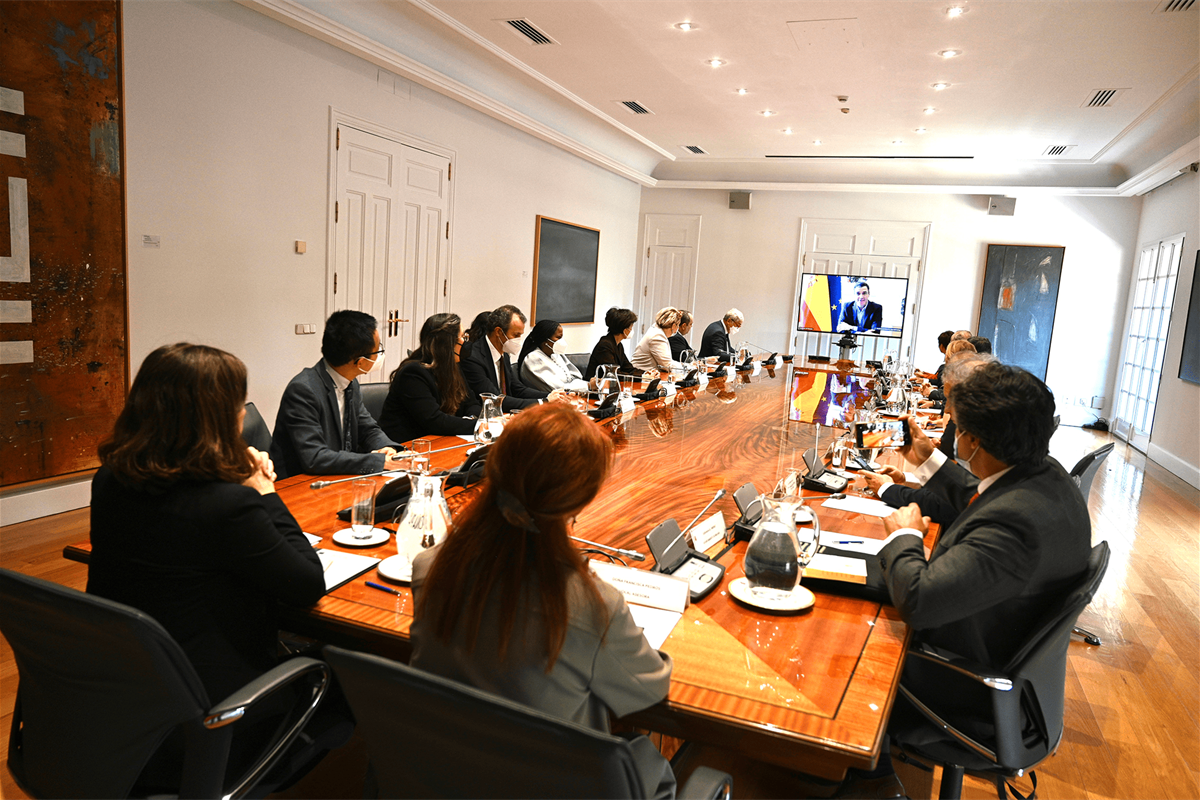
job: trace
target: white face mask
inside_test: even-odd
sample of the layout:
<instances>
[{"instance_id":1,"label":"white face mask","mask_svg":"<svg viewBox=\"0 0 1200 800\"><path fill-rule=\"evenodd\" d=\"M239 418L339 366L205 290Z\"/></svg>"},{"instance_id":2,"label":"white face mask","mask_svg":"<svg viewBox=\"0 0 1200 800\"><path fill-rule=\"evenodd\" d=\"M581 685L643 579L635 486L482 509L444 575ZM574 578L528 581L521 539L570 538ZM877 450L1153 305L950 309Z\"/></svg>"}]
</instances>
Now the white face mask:
<instances>
[{"instance_id":1,"label":"white face mask","mask_svg":"<svg viewBox=\"0 0 1200 800\"><path fill-rule=\"evenodd\" d=\"M955 455L955 460L965 469L971 471L970 463L977 454L980 446L978 443L975 449L969 457L965 458L960 457L958 444L961 433L956 432L955 437L953 450Z\"/></svg>"},{"instance_id":2,"label":"white face mask","mask_svg":"<svg viewBox=\"0 0 1200 800\"><path fill-rule=\"evenodd\" d=\"M521 346L521 340L518 338L510 338L505 343L502 351L514 358L520 356Z\"/></svg>"},{"instance_id":3,"label":"white face mask","mask_svg":"<svg viewBox=\"0 0 1200 800\"><path fill-rule=\"evenodd\" d=\"M734 326L729 329L729 336L733 336L737 334L740 329L740 326Z\"/></svg>"}]
</instances>

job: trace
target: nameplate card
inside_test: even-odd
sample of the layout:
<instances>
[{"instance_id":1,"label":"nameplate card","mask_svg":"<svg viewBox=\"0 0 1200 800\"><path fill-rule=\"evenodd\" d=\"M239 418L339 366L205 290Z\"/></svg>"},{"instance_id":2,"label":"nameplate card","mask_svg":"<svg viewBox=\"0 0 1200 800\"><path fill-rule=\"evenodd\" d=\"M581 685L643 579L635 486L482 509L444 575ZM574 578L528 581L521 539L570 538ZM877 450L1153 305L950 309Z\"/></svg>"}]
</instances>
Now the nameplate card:
<instances>
[{"instance_id":1,"label":"nameplate card","mask_svg":"<svg viewBox=\"0 0 1200 800\"><path fill-rule=\"evenodd\" d=\"M754 362L752 366L751 375L754 376L760 374L762 366L762 362Z\"/></svg>"},{"instance_id":2,"label":"nameplate card","mask_svg":"<svg viewBox=\"0 0 1200 800\"><path fill-rule=\"evenodd\" d=\"M730 364L725 367L726 378L734 378L736 374L736 369L734 365Z\"/></svg>"},{"instance_id":3,"label":"nameplate card","mask_svg":"<svg viewBox=\"0 0 1200 800\"><path fill-rule=\"evenodd\" d=\"M702 369L697 372L697 377L699 381L699 387L706 387L709 381L709 377L706 369Z\"/></svg>"},{"instance_id":4,"label":"nameplate card","mask_svg":"<svg viewBox=\"0 0 1200 800\"><path fill-rule=\"evenodd\" d=\"M700 522L691 530L690 534L692 541L692 546L694 550L705 553L716 544L724 542L725 524L722 511L718 511L707 519Z\"/></svg>"},{"instance_id":5,"label":"nameplate card","mask_svg":"<svg viewBox=\"0 0 1200 800\"><path fill-rule=\"evenodd\" d=\"M647 606L682 613L687 607L689 600L689 586L688 581L666 574L631 568L591 559L588 565L595 575L621 592L627 603Z\"/></svg>"},{"instance_id":6,"label":"nameplate card","mask_svg":"<svg viewBox=\"0 0 1200 800\"><path fill-rule=\"evenodd\" d=\"M619 396L617 403L618 411L621 413L633 412L635 406L635 402L631 394L623 394Z\"/></svg>"},{"instance_id":7,"label":"nameplate card","mask_svg":"<svg viewBox=\"0 0 1200 800\"><path fill-rule=\"evenodd\" d=\"M660 387L664 389L666 393L665 397L669 398L674 396L676 393L676 386L674 382L669 382L660 384Z\"/></svg>"}]
</instances>

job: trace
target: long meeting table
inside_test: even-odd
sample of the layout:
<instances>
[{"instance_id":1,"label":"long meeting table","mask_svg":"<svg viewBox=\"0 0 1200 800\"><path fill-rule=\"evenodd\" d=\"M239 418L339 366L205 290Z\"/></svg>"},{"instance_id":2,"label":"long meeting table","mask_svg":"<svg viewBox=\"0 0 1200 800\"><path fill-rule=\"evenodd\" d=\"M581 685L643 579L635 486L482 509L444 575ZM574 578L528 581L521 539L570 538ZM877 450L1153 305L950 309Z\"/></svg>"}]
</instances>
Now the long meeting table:
<instances>
[{"instance_id":1,"label":"long meeting table","mask_svg":"<svg viewBox=\"0 0 1200 800\"><path fill-rule=\"evenodd\" d=\"M745 542L738 542L719 558L727 570L720 586L701 601L690 605L662 647L676 663L667 700L626 720L635 726L740 752L760 760L836 780L850 767L870 769L876 762L901 673L909 632L893 607L855 597L817 591L814 607L795 615L775 615L740 604L728 594L728 583L741 576ZM673 397L642 403L633 411L600 422L616 445L613 467L601 495L576 518L575 534L582 538L647 554L645 561L630 566L653 566L644 538L653 527L671 516L684 528L723 487L728 494L706 513L723 512L727 526L739 515L731 496L746 481L767 492L792 468L803 468L802 453L836 433L822 425L865 398L866 380L827 366L785 366L710 381L707 387L682 390ZM332 591L310 609L284 609L284 627L302 635L407 660L414 602L406 586L393 595L366 587L366 580L381 581L375 569ZM305 531L322 537L321 547L341 549L330 537L347 526L334 513L350 505L349 482L313 490L313 476L296 476L277 483L278 492ZM884 538L880 519L821 507L822 495L809 498L824 530L859 538ZM432 469L453 468L465 458L466 447L433 454ZM446 491L452 511L473 500L478 489ZM358 552L383 558L396 553L394 537L385 544ZM456 437L436 437L433 449L466 443ZM67 557L86 559L87 545L68 547ZM714 555L727 548L717 544L708 552Z\"/></svg>"}]
</instances>

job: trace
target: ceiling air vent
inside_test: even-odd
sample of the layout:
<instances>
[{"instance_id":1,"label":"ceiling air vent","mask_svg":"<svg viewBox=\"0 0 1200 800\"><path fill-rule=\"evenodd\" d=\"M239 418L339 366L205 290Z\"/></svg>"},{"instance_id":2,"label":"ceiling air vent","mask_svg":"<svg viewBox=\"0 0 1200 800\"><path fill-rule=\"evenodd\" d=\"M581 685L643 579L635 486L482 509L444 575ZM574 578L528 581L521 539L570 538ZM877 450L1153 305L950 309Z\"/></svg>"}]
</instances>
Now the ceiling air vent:
<instances>
[{"instance_id":1,"label":"ceiling air vent","mask_svg":"<svg viewBox=\"0 0 1200 800\"><path fill-rule=\"evenodd\" d=\"M1161 13L1186 12L1192 8L1195 4L1196 0L1165 0L1159 3L1155 10Z\"/></svg>"},{"instance_id":2,"label":"ceiling air vent","mask_svg":"<svg viewBox=\"0 0 1200 800\"><path fill-rule=\"evenodd\" d=\"M620 101L620 104L632 113L636 115L642 115L650 114L654 113L636 101Z\"/></svg>"},{"instance_id":3,"label":"ceiling air vent","mask_svg":"<svg viewBox=\"0 0 1200 800\"><path fill-rule=\"evenodd\" d=\"M511 29L529 42L534 45L550 45L558 44L546 34L526 19L510 19L504 21Z\"/></svg>"},{"instance_id":4,"label":"ceiling air vent","mask_svg":"<svg viewBox=\"0 0 1200 800\"><path fill-rule=\"evenodd\" d=\"M1043 153L1042 156L1061 156L1074 149L1078 145L1056 145L1048 147Z\"/></svg>"},{"instance_id":5,"label":"ceiling air vent","mask_svg":"<svg viewBox=\"0 0 1200 800\"><path fill-rule=\"evenodd\" d=\"M1112 88L1108 89L1099 89L1092 91L1081 105L1084 108L1101 108L1113 106L1118 100L1128 89L1126 88Z\"/></svg>"},{"instance_id":6,"label":"ceiling air vent","mask_svg":"<svg viewBox=\"0 0 1200 800\"><path fill-rule=\"evenodd\" d=\"M698 146L694 145L686 145L682 148L689 152L689 153L699 155L704 155L708 152Z\"/></svg>"}]
</instances>

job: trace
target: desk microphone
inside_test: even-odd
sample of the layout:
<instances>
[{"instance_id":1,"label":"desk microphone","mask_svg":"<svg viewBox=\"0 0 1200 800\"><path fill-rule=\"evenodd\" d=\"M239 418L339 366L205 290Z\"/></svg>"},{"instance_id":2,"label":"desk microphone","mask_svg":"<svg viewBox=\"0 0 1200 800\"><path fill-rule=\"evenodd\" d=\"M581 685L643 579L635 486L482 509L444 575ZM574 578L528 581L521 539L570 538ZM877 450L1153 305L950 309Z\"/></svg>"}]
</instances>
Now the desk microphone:
<instances>
[{"instance_id":1,"label":"desk microphone","mask_svg":"<svg viewBox=\"0 0 1200 800\"><path fill-rule=\"evenodd\" d=\"M389 469L369 474L352 476L341 479L326 481L314 481L309 488L314 490L348 481L381 476L386 474L397 473L412 474L408 471L400 469ZM417 453L409 450L402 450L391 456L392 460L397 460L416 457ZM473 441L430 451L429 455L469 446L477 444Z\"/></svg>"},{"instance_id":2,"label":"desk microphone","mask_svg":"<svg viewBox=\"0 0 1200 800\"><path fill-rule=\"evenodd\" d=\"M689 525L685 528L664 548L663 553L668 552L701 518L709 509L714 504L726 495L726 490L722 487L704 508L693 520Z\"/></svg>"},{"instance_id":3,"label":"desk microphone","mask_svg":"<svg viewBox=\"0 0 1200 800\"><path fill-rule=\"evenodd\" d=\"M569 538L592 547L610 551L626 556L637 561L644 561L645 555L633 550L629 550L610 546L591 541L572 535Z\"/></svg>"}]
</instances>

